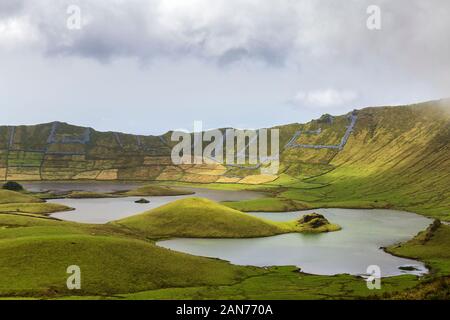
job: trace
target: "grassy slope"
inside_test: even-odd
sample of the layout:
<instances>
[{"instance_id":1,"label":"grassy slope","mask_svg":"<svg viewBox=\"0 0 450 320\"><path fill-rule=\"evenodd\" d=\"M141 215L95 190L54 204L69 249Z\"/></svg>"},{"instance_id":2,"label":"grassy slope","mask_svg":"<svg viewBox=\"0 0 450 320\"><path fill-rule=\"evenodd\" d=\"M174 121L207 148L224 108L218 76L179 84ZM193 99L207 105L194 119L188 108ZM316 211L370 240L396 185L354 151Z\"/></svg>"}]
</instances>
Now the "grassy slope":
<instances>
[{"instance_id":1,"label":"grassy slope","mask_svg":"<svg viewBox=\"0 0 450 320\"><path fill-rule=\"evenodd\" d=\"M124 195L129 196L169 196L186 195L190 195L194 193L193 192L174 188L164 186L152 185L146 185L130 191L124 193Z\"/></svg>"},{"instance_id":2,"label":"grassy slope","mask_svg":"<svg viewBox=\"0 0 450 320\"><path fill-rule=\"evenodd\" d=\"M179 200L149 211L142 214L130 217L115 222L112 224L125 227L143 234L148 237L156 238L165 237L196 237L219 238L257 237L274 235L289 232L314 231L318 232L339 230L336 225L329 225L314 230L307 225L298 225L294 222L281 223L269 221L254 217L203 198L188 198Z\"/></svg>"},{"instance_id":3,"label":"grassy slope","mask_svg":"<svg viewBox=\"0 0 450 320\"><path fill-rule=\"evenodd\" d=\"M101 198L110 198L117 197L117 196L110 194L106 193L102 193L85 191L73 191L71 192L65 196L66 198L79 199Z\"/></svg>"},{"instance_id":4,"label":"grassy slope","mask_svg":"<svg viewBox=\"0 0 450 320\"><path fill-rule=\"evenodd\" d=\"M414 239L404 244L391 247L387 250L398 255L424 260L432 269L431 274L424 279L420 280L411 275L383 278L381 290L368 290L363 279L348 275L322 276L303 274L298 273L295 267L277 267L269 268L265 273L248 278L236 284L213 287L199 286L188 288L171 288L147 291L136 293L118 295L112 298L125 299L344 299L352 299L363 298L378 299L382 298L389 299L448 299L450 295L449 288L450 280L448 276L450 272L450 226L442 225L432 233L425 242L427 232L422 232Z\"/></svg>"},{"instance_id":5,"label":"grassy slope","mask_svg":"<svg viewBox=\"0 0 450 320\"><path fill-rule=\"evenodd\" d=\"M326 184L323 188L310 190L299 194L297 199L315 202L320 204L329 202L344 206L347 201L351 207L361 201L361 206L393 206L397 208L413 211L450 221L449 209L450 205L450 149L448 143L450 139L450 102L446 101L444 109L434 103L392 108L371 108L362 110L354 133L343 151L336 155L330 163L334 166L334 170L322 176L307 181ZM289 198L295 198L290 193Z\"/></svg>"},{"instance_id":6,"label":"grassy slope","mask_svg":"<svg viewBox=\"0 0 450 320\"><path fill-rule=\"evenodd\" d=\"M176 288L149 291L132 294L119 295L115 298L136 299L238 299L263 300L269 299L278 300L342 299L352 299L373 297L375 292L367 288L365 279L347 275L325 276L302 274L294 267L274 267L267 270L265 274L247 278L243 281L233 285L210 287ZM418 282L415 276L401 276L383 279L382 289L376 292L379 295L388 294L414 287Z\"/></svg>"},{"instance_id":7,"label":"grassy slope","mask_svg":"<svg viewBox=\"0 0 450 320\"><path fill-rule=\"evenodd\" d=\"M110 226L91 226L45 219L0 214L0 288L0 295L5 296L15 295L26 296L54 296L71 293L66 289L66 268L70 265L80 265L82 273L82 290L76 294L109 295L120 292L130 292L169 287L230 284L252 275L261 274L262 270L234 266L217 260L191 256L166 250L146 241L134 238Z\"/></svg>"},{"instance_id":8,"label":"grassy slope","mask_svg":"<svg viewBox=\"0 0 450 320\"><path fill-rule=\"evenodd\" d=\"M53 203L20 203L16 204L0 204L0 213L26 213L46 215L57 212L69 211L73 209L64 205Z\"/></svg>"},{"instance_id":9,"label":"grassy slope","mask_svg":"<svg viewBox=\"0 0 450 320\"><path fill-rule=\"evenodd\" d=\"M22 203L36 203L43 202L43 200L34 197L23 193L0 189L0 204Z\"/></svg>"},{"instance_id":10,"label":"grassy slope","mask_svg":"<svg viewBox=\"0 0 450 320\"><path fill-rule=\"evenodd\" d=\"M366 108L358 112L358 120L345 148L341 152L305 149L290 149L283 152L281 166L282 174L278 180L264 186L271 187L270 191L276 194L278 201L251 201L227 204L233 208L249 211L266 209L262 211L278 211L283 208L291 209L293 200L299 202L301 207L395 208L415 212L450 222L450 146L450 100L443 100L415 105L398 107ZM316 129L319 125L314 121L304 126L308 129ZM319 139L311 142L328 144L334 140L330 137L324 141ZM336 132L342 124L338 121L330 127L336 127ZM287 129L282 127L282 134Z\"/></svg>"},{"instance_id":11,"label":"grassy slope","mask_svg":"<svg viewBox=\"0 0 450 320\"><path fill-rule=\"evenodd\" d=\"M43 202L41 199L19 192L10 191L6 190L0 190L0 213L26 214L47 215L51 213L72 210L72 208L63 205Z\"/></svg>"},{"instance_id":12,"label":"grassy slope","mask_svg":"<svg viewBox=\"0 0 450 320\"><path fill-rule=\"evenodd\" d=\"M222 202L226 206L240 211L247 212L284 212L302 210L311 208L310 206L303 202L288 199L272 198L262 198L260 199L246 200L242 201L230 202Z\"/></svg>"},{"instance_id":13,"label":"grassy slope","mask_svg":"<svg viewBox=\"0 0 450 320\"><path fill-rule=\"evenodd\" d=\"M431 275L417 287L412 290L405 290L389 296L389 298L396 299L450 299L450 226L446 225L441 225L435 231L431 228L421 233L413 239L403 244L389 248L388 251L394 254L398 255L411 257L425 261L432 271Z\"/></svg>"},{"instance_id":14,"label":"grassy slope","mask_svg":"<svg viewBox=\"0 0 450 320\"><path fill-rule=\"evenodd\" d=\"M428 230L421 233L413 239L403 244L397 246L391 247L388 251L393 254L415 258L425 261L432 269L434 274L441 275L450 276L450 226L446 225L441 225L437 230L433 231Z\"/></svg>"}]
</instances>

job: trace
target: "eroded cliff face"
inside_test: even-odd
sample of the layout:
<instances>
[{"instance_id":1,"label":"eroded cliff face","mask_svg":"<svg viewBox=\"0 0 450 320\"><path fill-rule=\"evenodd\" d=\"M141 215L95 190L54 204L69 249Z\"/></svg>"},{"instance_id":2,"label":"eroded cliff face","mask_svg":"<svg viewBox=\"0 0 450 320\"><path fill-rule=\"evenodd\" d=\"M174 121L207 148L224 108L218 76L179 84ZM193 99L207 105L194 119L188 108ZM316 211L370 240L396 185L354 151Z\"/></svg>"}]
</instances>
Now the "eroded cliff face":
<instances>
[{"instance_id":1,"label":"eroded cliff face","mask_svg":"<svg viewBox=\"0 0 450 320\"><path fill-rule=\"evenodd\" d=\"M305 124L293 124L277 127L280 131L281 166L277 176L261 175L260 168L225 166L221 164L207 165L173 165L170 157L172 148L177 142L171 141L171 132L158 136L141 136L111 132L99 132L91 128L80 127L58 122L29 126L0 126L0 180L160 180L208 183L214 182L258 184L272 182L284 185L294 184L306 179L308 183L316 183L321 186L331 184L342 188L341 193L352 192L357 194L364 188L368 190L403 189L420 193L438 189L446 191L449 179L450 157L449 145L450 135L450 99L407 106L367 108L340 116L325 116ZM337 189L333 187L332 192L339 196Z\"/></svg>"}]
</instances>

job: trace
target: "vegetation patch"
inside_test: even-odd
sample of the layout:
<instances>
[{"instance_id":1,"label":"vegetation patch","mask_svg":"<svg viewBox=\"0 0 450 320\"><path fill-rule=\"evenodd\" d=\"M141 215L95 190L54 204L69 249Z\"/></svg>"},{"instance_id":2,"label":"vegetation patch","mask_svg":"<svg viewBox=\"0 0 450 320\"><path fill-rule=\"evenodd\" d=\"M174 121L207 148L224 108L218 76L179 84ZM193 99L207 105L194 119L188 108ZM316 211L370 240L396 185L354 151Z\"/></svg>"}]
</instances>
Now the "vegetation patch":
<instances>
[{"instance_id":1,"label":"vegetation patch","mask_svg":"<svg viewBox=\"0 0 450 320\"><path fill-rule=\"evenodd\" d=\"M303 210L311 208L307 203L302 202L293 200L278 198L261 198L259 199L245 200L241 201L231 202L223 202L224 205L231 208L245 212L283 212Z\"/></svg>"},{"instance_id":2,"label":"vegetation patch","mask_svg":"<svg viewBox=\"0 0 450 320\"><path fill-rule=\"evenodd\" d=\"M4 184L3 183L2 189L13 191L22 191L24 189L22 185L14 181L9 181Z\"/></svg>"},{"instance_id":3,"label":"vegetation patch","mask_svg":"<svg viewBox=\"0 0 450 320\"><path fill-rule=\"evenodd\" d=\"M390 299L410 299L414 300L421 299L450 299L450 226L442 224L437 220L425 230L421 232L413 239L405 243L393 246L386 249L387 252L400 256L417 259L424 261L430 269L430 274L426 276L420 284L413 289L396 292L386 297Z\"/></svg>"},{"instance_id":4,"label":"vegetation patch","mask_svg":"<svg viewBox=\"0 0 450 320\"><path fill-rule=\"evenodd\" d=\"M175 252L158 247L151 243L134 237L111 226L92 226L53 220L0 214L0 289L0 296L7 297L15 296L56 297L73 294L66 286L67 275L66 270L69 265L77 265L81 268L83 276L82 290L76 293L80 295L113 295L117 293L132 292L161 288L178 287L230 285L251 276L266 272L258 268L239 267L214 259L203 258Z\"/></svg>"},{"instance_id":5,"label":"vegetation patch","mask_svg":"<svg viewBox=\"0 0 450 320\"><path fill-rule=\"evenodd\" d=\"M378 299L399 292L413 288L419 283L417 277L409 275L383 278L383 285L375 295L373 290L368 289L365 279L359 277L348 275L325 276L304 274L294 267L287 266L285 267L272 267L267 269L266 273L248 278L236 284L212 287L175 288L155 290L131 294L120 295L115 298L126 299L182 299L237 300L241 299L248 300L291 300L356 299Z\"/></svg>"},{"instance_id":6,"label":"vegetation patch","mask_svg":"<svg viewBox=\"0 0 450 320\"><path fill-rule=\"evenodd\" d=\"M67 198L80 199L99 198L114 198L118 196L116 195L106 193L102 193L83 191L74 191L65 196Z\"/></svg>"},{"instance_id":7,"label":"vegetation patch","mask_svg":"<svg viewBox=\"0 0 450 320\"><path fill-rule=\"evenodd\" d=\"M46 216L52 213L59 212L70 211L74 209L64 205L53 203L13 203L11 204L0 204L0 213L8 213L21 214L19 213L32 214L44 215Z\"/></svg>"},{"instance_id":8,"label":"vegetation patch","mask_svg":"<svg viewBox=\"0 0 450 320\"><path fill-rule=\"evenodd\" d=\"M179 200L141 214L120 220L114 223L140 232L149 237L157 238L168 237L198 237L219 238L250 237L267 236L282 233L284 230L277 224L257 218L251 216L203 198L189 198Z\"/></svg>"},{"instance_id":9,"label":"vegetation patch","mask_svg":"<svg viewBox=\"0 0 450 320\"><path fill-rule=\"evenodd\" d=\"M397 255L425 261L427 265L431 268L433 274L436 275L450 276L450 226L434 222L427 230L420 233L413 239L405 243L394 246L387 249L388 252Z\"/></svg>"},{"instance_id":10,"label":"vegetation patch","mask_svg":"<svg viewBox=\"0 0 450 320\"><path fill-rule=\"evenodd\" d=\"M41 199L37 198L30 195L13 191L7 190L0 190L0 204L21 203L36 203L45 202Z\"/></svg>"},{"instance_id":11,"label":"vegetation patch","mask_svg":"<svg viewBox=\"0 0 450 320\"><path fill-rule=\"evenodd\" d=\"M327 223L317 227L307 223L301 223L297 221L285 222L275 222L255 217L206 199L200 198L189 198L179 200L149 211L142 214L126 218L113 223L139 232L148 237L155 238L178 237L219 238L237 238L269 236L279 234L291 232L323 232L340 230L338 226Z\"/></svg>"},{"instance_id":12,"label":"vegetation patch","mask_svg":"<svg viewBox=\"0 0 450 320\"><path fill-rule=\"evenodd\" d=\"M189 195L194 194L194 192L175 188L163 186L153 185L146 185L148 186L143 186L133 190L123 193L124 195L129 196L168 196Z\"/></svg>"}]
</instances>

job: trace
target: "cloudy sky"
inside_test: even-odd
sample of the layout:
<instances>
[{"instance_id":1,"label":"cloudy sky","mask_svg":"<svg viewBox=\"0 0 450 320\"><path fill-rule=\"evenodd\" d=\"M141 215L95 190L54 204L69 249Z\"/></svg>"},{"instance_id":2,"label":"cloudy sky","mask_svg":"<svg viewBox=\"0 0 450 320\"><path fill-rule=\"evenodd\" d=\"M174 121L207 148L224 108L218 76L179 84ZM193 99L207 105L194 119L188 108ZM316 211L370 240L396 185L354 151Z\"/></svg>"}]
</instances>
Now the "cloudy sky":
<instances>
[{"instance_id":1,"label":"cloudy sky","mask_svg":"<svg viewBox=\"0 0 450 320\"><path fill-rule=\"evenodd\" d=\"M192 129L194 120L203 120L205 128L226 127L255 128L287 123L307 121L324 113L341 114L364 106L404 104L450 96L450 1L444 0L124 0L0 0L0 124L32 124L59 120L103 130L111 130L144 134L159 134L171 129ZM367 26L367 7L375 4L381 9L381 30L370 30ZM80 28L77 28L78 9L80 9Z\"/></svg>"}]
</instances>

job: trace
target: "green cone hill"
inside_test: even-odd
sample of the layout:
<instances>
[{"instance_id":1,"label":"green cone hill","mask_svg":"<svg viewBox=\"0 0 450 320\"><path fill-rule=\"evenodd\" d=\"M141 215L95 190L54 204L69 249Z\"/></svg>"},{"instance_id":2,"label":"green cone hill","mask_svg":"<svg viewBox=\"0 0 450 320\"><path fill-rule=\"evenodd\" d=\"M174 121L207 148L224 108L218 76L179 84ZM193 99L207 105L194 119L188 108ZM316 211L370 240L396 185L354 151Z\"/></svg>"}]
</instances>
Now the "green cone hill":
<instances>
[{"instance_id":1,"label":"green cone hill","mask_svg":"<svg viewBox=\"0 0 450 320\"><path fill-rule=\"evenodd\" d=\"M255 217L245 213L227 207L207 199L193 197L175 201L144 213L113 222L114 225L123 226L131 230L135 230L144 235L151 238L181 237L200 238L235 238L268 236L292 232L328 232L341 230L338 225L330 224L328 220L322 216L308 215L302 219L311 219L306 221L275 222Z\"/></svg>"}]
</instances>

